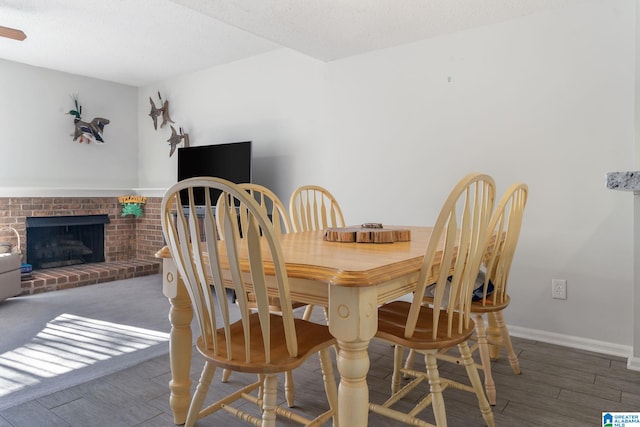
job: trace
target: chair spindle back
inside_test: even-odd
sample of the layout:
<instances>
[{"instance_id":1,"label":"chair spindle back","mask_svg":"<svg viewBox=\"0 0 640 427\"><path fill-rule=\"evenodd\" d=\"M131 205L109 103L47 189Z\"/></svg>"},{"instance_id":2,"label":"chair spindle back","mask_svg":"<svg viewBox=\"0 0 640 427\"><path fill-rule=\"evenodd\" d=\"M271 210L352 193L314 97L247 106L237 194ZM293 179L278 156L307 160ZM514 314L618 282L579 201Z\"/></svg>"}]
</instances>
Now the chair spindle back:
<instances>
[{"instance_id":1,"label":"chair spindle back","mask_svg":"<svg viewBox=\"0 0 640 427\"><path fill-rule=\"evenodd\" d=\"M288 352L292 356L297 356L297 344L287 276L281 251L273 225L256 199L243 188L224 179L207 177L199 177L181 181L171 187L166 193L161 206L163 233L173 259L188 291L206 348L230 359L244 359L246 363L251 363L253 357L262 357L268 363L270 359L269 304L265 271L265 263L275 271L275 284L281 304ZM226 297L226 287L235 290L237 302L243 322L244 348L232 348L230 337L230 305ZM249 323L250 310L247 296L248 292L254 293L260 320L257 332ZM193 196L195 189L204 189L206 202L203 217L198 218ZM263 349L251 349L249 335L256 332L262 335ZM188 190L189 202L184 210L180 200L180 190ZM222 191L214 207L211 200L210 188Z\"/></svg>"},{"instance_id":2,"label":"chair spindle back","mask_svg":"<svg viewBox=\"0 0 640 427\"><path fill-rule=\"evenodd\" d=\"M282 202L273 191L268 188L258 184L250 183L242 183L237 185L248 192L256 201L263 211L270 219L277 234L282 234L292 232L292 227L290 219L286 209ZM223 217L221 214L216 217L220 231L220 223ZM241 224L245 218L241 218L240 228L242 229L246 224Z\"/></svg>"},{"instance_id":3,"label":"chair spindle back","mask_svg":"<svg viewBox=\"0 0 640 427\"><path fill-rule=\"evenodd\" d=\"M528 195L528 186L523 183L513 183L505 193L499 202L488 226L488 238L489 239L483 263L487 269L483 291L483 297L480 301L484 307L488 304L500 305L506 302L508 296L507 289L510 270L520 233L524 211ZM494 287L493 294L487 295L488 285L490 279Z\"/></svg>"},{"instance_id":4,"label":"chair spindle back","mask_svg":"<svg viewBox=\"0 0 640 427\"><path fill-rule=\"evenodd\" d=\"M426 252L405 329L405 336L411 337L415 331L421 304L424 298L426 286L436 283L433 299L433 327L432 338L450 336L454 330L458 333L469 327L471 295L486 243L487 228L495 199L495 182L489 175L473 173L466 176L455 186L442 207L433 229ZM447 325L438 325L441 311L447 312ZM437 257L441 258L440 269L433 269Z\"/></svg>"},{"instance_id":5,"label":"chair spindle back","mask_svg":"<svg viewBox=\"0 0 640 427\"><path fill-rule=\"evenodd\" d=\"M326 189L322 187L314 185L306 185L298 188L294 191L290 199L289 212L294 232L320 230L330 227L345 227L345 221L340 207L334 196Z\"/></svg>"}]
</instances>

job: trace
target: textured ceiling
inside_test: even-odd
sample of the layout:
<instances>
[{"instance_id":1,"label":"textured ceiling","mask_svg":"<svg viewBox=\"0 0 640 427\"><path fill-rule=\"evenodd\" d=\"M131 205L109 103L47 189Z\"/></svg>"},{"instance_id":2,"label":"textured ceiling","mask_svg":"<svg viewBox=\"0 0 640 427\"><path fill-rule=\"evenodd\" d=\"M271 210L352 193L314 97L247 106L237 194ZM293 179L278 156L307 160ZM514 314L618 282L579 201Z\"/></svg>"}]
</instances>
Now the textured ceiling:
<instances>
[{"instance_id":1,"label":"textured ceiling","mask_svg":"<svg viewBox=\"0 0 640 427\"><path fill-rule=\"evenodd\" d=\"M28 38L21 42L0 37L0 58L46 68L137 86L145 85L171 77L248 57L281 47L287 47L323 61L330 61L374 50L420 40L465 29L492 24L549 9L562 7L587 0L14 0L0 0L0 25L22 29Z\"/></svg>"}]
</instances>

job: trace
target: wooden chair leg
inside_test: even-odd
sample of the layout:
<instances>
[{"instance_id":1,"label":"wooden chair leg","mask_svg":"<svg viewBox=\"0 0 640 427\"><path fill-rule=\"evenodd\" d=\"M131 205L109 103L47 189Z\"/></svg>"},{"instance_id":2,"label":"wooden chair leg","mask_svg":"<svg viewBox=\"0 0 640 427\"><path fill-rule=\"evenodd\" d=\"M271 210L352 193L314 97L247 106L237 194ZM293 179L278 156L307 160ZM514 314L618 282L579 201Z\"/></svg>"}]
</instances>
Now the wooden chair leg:
<instances>
[{"instance_id":1,"label":"wooden chair leg","mask_svg":"<svg viewBox=\"0 0 640 427\"><path fill-rule=\"evenodd\" d=\"M276 427L277 390L277 376L274 374L264 375L263 387L262 416L262 427Z\"/></svg>"},{"instance_id":2,"label":"wooden chair leg","mask_svg":"<svg viewBox=\"0 0 640 427\"><path fill-rule=\"evenodd\" d=\"M402 360L404 351L404 347L397 345L394 348L394 363L392 376L391 387L391 394L393 395L399 391L401 383L401 379L402 369L401 371L402 364Z\"/></svg>"},{"instance_id":3,"label":"wooden chair leg","mask_svg":"<svg viewBox=\"0 0 640 427\"><path fill-rule=\"evenodd\" d=\"M495 317L493 312L488 314L487 339L489 343L489 351L491 360L499 360L501 348L503 343L501 339L501 333Z\"/></svg>"},{"instance_id":4,"label":"wooden chair leg","mask_svg":"<svg viewBox=\"0 0 640 427\"><path fill-rule=\"evenodd\" d=\"M412 349L410 349L404 366L405 369L409 370L413 369L414 360L416 351ZM405 375L405 379L410 377L409 375Z\"/></svg>"},{"instance_id":5,"label":"wooden chair leg","mask_svg":"<svg viewBox=\"0 0 640 427\"><path fill-rule=\"evenodd\" d=\"M339 427L338 406L338 397L337 386L334 374L331 355L329 349L327 348L320 351L319 355L325 390L330 408L333 412L332 418L334 427Z\"/></svg>"},{"instance_id":6,"label":"wooden chair leg","mask_svg":"<svg viewBox=\"0 0 640 427\"><path fill-rule=\"evenodd\" d=\"M476 325L476 332L479 352L482 368L484 372L484 385L488 401L492 405L496 405L496 390L494 381L492 376L491 363L484 320L482 314L476 314L474 318Z\"/></svg>"},{"instance_id":7,"label":"wooden chair leg","mask_svg":"<svg viewBox=\"0 0 640 427\"><path fill-rule=\"evenodd\" d=\"M295 393L293 377L292 371L287 371L285 374L285 395L287 403L290 408L294 406L294 401Z\"/></svg>"},{"instance_id":8,"label":"wooden chair leg","mask_svg":"<svg viewBox=\"0 0 640 427\"><path fill-rule=\"evenodd\" d=\"M228 382L228 378L229 379L232 372L232 371L228 369L224 369L221 376L221 382L224 383Z\"/></svg>"},{"instance_id":9,"label":"wooden chair leg","mask_svg":"<svg viewBox=\"0 0 640 427\"><path fill-rule=\"evenodd\" d=\"M304 311L302 318L304 320L309 321L311 317L314 307L314 305L309 304L311 305L307 305ZM328 322L328 312L327 307L322 307L324 314L325 318Z\"/></svg>"},{"instance_id":10,"label":"wooden chair leg","mask_svg":"<svg viewBox=\"0 0 640 427\"><path fill-rule=\"evenodd\" d=\"M208 362L205 363L199 382L193 397L188 412L185 427L192 427L198 419L200 411L202 408L207 392L216 369L216 367Z\"/></svg>"},{"instance_id":11,"label":"wooden chair leg","mask_svg":"<svg viewBox=\"0 0 640 427\"><path fill-rule=\"evenodd\" d=\"M437 366L437 360L434 353L429 352L425 354L425 363L428 379L430 386L430 391L432 395L432 408L436 422L437 427L446 427L447 423L445 406L442 391L443 391Z\"/></svg>"},{"instance_id":12,"label":"wooden chair leg","mask_svg":"<svg viewBox=\"0 0 640 427\"><path fill-rule=\"evenodd\" d=\"M265 378L264 374L258 374L258 379L261 385L260 386L258 389L258 398L259 400L263 400L264 398L264 388Z\"/></svg>"},{"instance_id":13,"label":"wooden chair leg","mask_svg":"<svg viewBox=\"0 0 640 427\"><path fill-rule=\"evenodd\" d=\"M512 369L515 374L520 374L520 368L518 358L514 351L510 338L510 336L503 317L502 312L494 312L496 323L500 331L502 340L503 343L507 352L508 358Z\"/></svg>"},{"instance_id":14,"label":"wooden chair leg","mask_svg":"<svg viewBox=\"0 0 640 427\"><path fill-rule=\"evenodd\" d=\"M306 306L303 314L302 319L308 321L310 318L312 314L314 306L310 304Z\"/></svg>"},{"instance_id":15,"label":"wooden chair leg","mask_svg":"<svg viewBox=\"0 0 640 427\"><path fill-rule=\"evenodd\" d=\"M481 412L482 415L488 427L495 427L495 423L491 407L484 393L476 365L472 358L471 352L466 341L459 344L458 347L462 360L465 367L473 389L476 395Z\"/></svg>"}]
</instances>

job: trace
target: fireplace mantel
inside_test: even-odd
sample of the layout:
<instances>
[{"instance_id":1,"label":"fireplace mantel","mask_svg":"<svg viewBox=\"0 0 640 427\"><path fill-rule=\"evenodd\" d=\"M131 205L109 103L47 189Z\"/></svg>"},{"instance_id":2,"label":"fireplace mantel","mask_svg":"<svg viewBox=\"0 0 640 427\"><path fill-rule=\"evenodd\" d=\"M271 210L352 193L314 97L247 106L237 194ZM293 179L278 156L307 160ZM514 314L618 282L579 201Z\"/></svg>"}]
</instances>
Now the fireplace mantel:
<instances>
[{"instance_id":1,"label":"fireplace mantel","mask_svg":"<svg viewBox=\"0 0 640 427\"><path fill-rule=\"evenodd\" d=\"M115 197L132 194L150 197L162 197L166 191L166 188L77 188L55 187L0 187L0 197Z\"/></svg>"}]
</instances>

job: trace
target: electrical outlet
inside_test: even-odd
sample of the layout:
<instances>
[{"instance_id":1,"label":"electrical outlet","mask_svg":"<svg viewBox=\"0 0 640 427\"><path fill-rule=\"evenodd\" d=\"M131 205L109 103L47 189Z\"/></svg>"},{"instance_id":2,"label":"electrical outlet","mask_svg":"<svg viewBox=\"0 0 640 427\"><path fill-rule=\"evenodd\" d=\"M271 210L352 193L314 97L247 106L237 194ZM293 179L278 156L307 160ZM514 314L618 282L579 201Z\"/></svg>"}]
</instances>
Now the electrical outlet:
<instances>
[{"instance_id":1,"label":"electrical outlet","mask_svg":"<svg viewBox=\"0 0 640 427\"><path fill-rule=\"evenodd\" d=\"M562 299L567 300L567 281L563 279L552 279L552 298L557 299Z\"/></svg>"}]
</instances>

